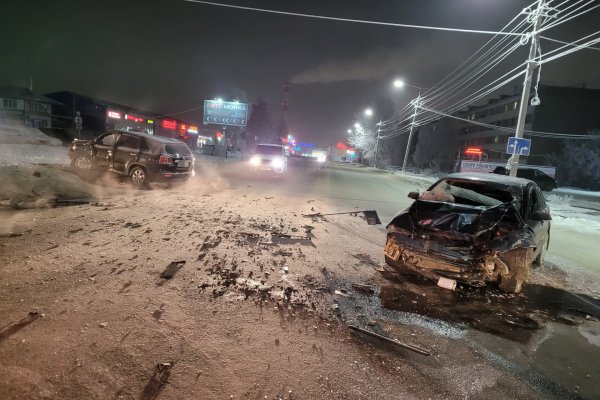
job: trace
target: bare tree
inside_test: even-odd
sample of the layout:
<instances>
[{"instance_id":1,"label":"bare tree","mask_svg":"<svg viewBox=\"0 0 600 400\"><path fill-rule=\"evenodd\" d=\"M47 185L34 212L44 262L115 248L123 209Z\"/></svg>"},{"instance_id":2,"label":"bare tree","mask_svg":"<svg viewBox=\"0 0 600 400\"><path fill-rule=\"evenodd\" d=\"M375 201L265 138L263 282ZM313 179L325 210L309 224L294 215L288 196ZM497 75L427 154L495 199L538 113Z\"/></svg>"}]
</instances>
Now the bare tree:
<instances>
[{"instance_id":1,"label":"bare tree","mask_svg":"<svg viewBox=\"0 0 600 400\"><path fill-rule=\"evenodd\" d=\"M375 158L376 144L377 140L376 137L377 133L374 128L366 127L359 123L357 123L349 136L348 141L351 145L361 152L364 160L368 160L372 165Z\"/></svg>"}]
</instances>

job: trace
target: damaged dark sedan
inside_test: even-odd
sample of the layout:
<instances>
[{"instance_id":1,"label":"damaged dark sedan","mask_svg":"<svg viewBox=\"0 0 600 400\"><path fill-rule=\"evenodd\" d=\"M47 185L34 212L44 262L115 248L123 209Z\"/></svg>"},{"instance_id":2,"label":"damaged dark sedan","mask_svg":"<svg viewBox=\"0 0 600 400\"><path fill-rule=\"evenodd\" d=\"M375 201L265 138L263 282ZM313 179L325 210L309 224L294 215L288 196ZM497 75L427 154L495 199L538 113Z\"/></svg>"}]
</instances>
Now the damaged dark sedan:
<instances>
[{"instance_id":1,"label":"damaged dark sedan","mask_svg":"<svg viewBox=\"0 0 600 400\"><path fill-rule=\"evenodd\" d=\"M497 282L501 290L511 293L517 293L528 279L533 263L542 264L550 239L550 214L541 190L534 182L520 178L492 174L454 173L440 180L423 193L411 192L408 196L416 200L410 207L396 215L388 225L385 252L386 262L397 271L415 271L436 281L438 285L452 289L458 284L480 287L492 282Z\"/></svg>"}]
</instances>

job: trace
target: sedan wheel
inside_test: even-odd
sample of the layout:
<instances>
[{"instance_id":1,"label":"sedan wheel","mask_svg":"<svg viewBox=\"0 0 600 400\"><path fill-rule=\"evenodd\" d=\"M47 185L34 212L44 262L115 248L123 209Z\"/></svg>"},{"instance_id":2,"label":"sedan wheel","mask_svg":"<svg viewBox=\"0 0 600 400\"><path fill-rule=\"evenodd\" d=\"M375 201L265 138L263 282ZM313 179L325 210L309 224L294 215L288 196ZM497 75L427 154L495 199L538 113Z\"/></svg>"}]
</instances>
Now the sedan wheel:
<instances>
[{"instance_id":1,"label":"sedan wheel","mask_svg":"<svg viewBox=\"0 0 600 400\"><path fill-rule=\"evenodd\" d=\"M531 272L531 267L533 255L533 249L529 248L518 248L506 252L501 258L507 266L509 270L509 274L500 276L500 282L499 286L501 290L510 293L517 293L521 291L522 286L528 279Z\"/></svg>"}]
</instances>

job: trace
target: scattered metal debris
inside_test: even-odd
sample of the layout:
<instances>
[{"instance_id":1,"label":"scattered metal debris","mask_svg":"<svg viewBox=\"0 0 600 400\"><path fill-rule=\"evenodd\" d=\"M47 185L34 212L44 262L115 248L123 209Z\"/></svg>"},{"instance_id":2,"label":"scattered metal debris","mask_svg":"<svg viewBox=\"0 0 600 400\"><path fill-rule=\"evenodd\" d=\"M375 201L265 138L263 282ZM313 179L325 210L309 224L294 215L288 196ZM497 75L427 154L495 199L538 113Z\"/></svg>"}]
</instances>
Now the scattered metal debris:
<instances>
[{"instance_id":1,"label":"scattered metal debris","mask_svg":"<svg viewBox=\"0 0 600 400\"><path fill-rule=\"evenodd\" d=\"M381 224L381 222L376 211L374 210L364 210L362 211L339 212L337 213L328 213L324 214L319 212L311 214L302 214L303 217L310 218L320 218L325 220L325 216L342 215L351 215L356 216L359 214L363 214L362 217L370 225L374 225Z\"/></svg>"},{"instance_id":2,"label":"scattered metal debris","mask_svg":"<svg viewBox=\"0 0 600 400\"><path fill-rule=\"evenodd\" d=\"M23 236L25 234L23 233L16 233L8 232L10 233L6 233L0 234L0 238L7 238Z\"/></svg>"},{"instance_id":3,"label":"scattered metal debris","mask_svg":"<svg viewBox=\"0 0 600 400\"><path fill-rule=\"evenodd\" d=\"M150 400L157 399L162 388L169 378L171 373L171 370L175 363L174 361L170 361L172 362L159 363L155 366L155 370L153 375L148 383L144 389L140 398L143 400Z\"/></svg>"},{"instance_id":4,"label":"scattered metal debris","mask_svg":"<svg viewBox=\"0 0 600 400\"><path fill-rule=\"evenodd\" d=\"M161 274L160 278L166 279L170 279L185 265L186 261L182 260L183 261L175 261L170 263Z\"/></svg>"},{"instance_id":5,"label":"scattered metal debris","mask_svg":"<svg viewBox=\"0 0 600 400\"><path fill-rule=\"evenodd\" d=\"M359 260L364 263L368 264L374 267L379 267L379 264L372 260L369 254L364 253L361 253L357 254L352 254L353 257Z\"/></svg>"},{"instance_id":6,"label":"scattered metal debris","mask_svg":"<svg viewBox=\"0 0 600 400\"><path fill-rule=\"evenodd\" d=\"M51 202L51 206L54 207L67 206L71 206L89 204L91 203L92 199L70 199L56 198Z\"/></svg>"},{"instance_id":7,"label":"scattered metal debris","mask_svg":"<svg viewBox=\"0 0 600 400\"><path fill-rule=\"evenodd\" d=\"M536 330L542 328L539 322L529 317L525 316L510 316L512 317L505 318L505 322L509 325L518 327L526 329Z\"/></svg>"},{"instance_id":8,"label":"scattered metal debris","mask_svg":"<svg viewBox=\"0 0 600 400\"><path fill-rule=\"evenodd\" d=\"M355 283L351 285L356 291L361 292L365 294L371 295L375 293L376 288L374 286L363 284L359 284Z\"/></svg>"},{"instance_id":9,"label":"scattered metal debris","mask_svg":"<svg viewBox=\"0 0 600 400\"><path fill-rule=\"evenodd\" d=\"M19 331L23 328L40 318L44 316L44 314L42 314L37 311L29 311L28 316L17 322L8 326L0 331L0 342L1 342Z\"/></svg>"},{"instance_id":10,"label":"scattered metal debris","mask_svg":"<svg viewBox=\"0 0 600 400\"><path fill-rule=\"evenodd\" d=\"M349 329L374 337L396 345L400 347L423 355L429 356L432 354L427 350L417 346L404 343L378 334L352 325L348 325Z\"/></svg>"}]
</instances>

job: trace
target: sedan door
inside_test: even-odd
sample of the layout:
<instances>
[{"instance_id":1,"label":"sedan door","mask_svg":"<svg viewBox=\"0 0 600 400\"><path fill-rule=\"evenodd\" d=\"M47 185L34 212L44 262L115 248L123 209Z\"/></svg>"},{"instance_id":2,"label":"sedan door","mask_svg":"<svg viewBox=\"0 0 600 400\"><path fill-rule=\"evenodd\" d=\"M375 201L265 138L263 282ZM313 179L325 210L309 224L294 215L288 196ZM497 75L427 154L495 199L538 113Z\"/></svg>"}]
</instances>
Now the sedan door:
<instances>
[{"instance_id":1,"label":"sedan door","mask_svg":"<svg viewBox=\"0 0 600 400\"><path fill-rule=\"evenodd\" d=\"M527 187L528 197L527 214L525 219L530 227L534 230L535 234L536 248L536 257L541 248L547 242L550 226L550 221L540 221L533 218L533 214L537 211L549 212L549 209L545 202L544 196L538 186L534 184L532 184Z\"/></svg>"}]
</instances>

